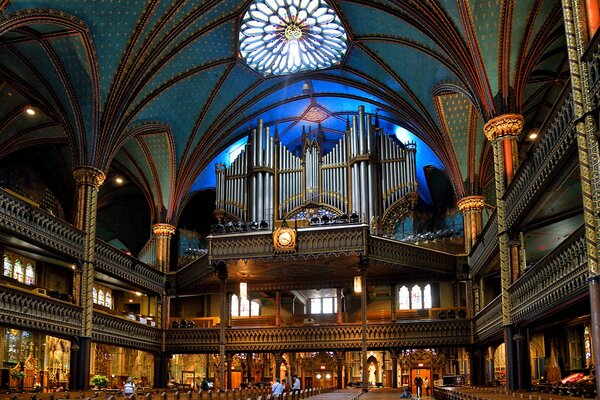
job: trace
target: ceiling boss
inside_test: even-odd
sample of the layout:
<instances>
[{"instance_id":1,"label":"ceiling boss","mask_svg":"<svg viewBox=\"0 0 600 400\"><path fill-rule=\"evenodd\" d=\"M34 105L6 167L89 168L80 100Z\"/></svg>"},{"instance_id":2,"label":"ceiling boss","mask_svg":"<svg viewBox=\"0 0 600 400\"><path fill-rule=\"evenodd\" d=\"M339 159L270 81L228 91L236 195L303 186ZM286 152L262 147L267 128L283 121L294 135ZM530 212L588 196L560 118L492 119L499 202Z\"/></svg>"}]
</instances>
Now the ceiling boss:
<instances>
[{"instance_id":1,"label":"ceiling boss","mask_svg":"<svg viewBox=\"0 0 600 400\"><path fill-rule=\"evenodd\" d=\"M347 36L340 20L333 9L323 0L256 0L250 6L243 19L239 35L239 48L241 58L253 69L265 76L286 74L309 70L328 68L339 63L347 50Z\"/></svg>"}]
</instances>

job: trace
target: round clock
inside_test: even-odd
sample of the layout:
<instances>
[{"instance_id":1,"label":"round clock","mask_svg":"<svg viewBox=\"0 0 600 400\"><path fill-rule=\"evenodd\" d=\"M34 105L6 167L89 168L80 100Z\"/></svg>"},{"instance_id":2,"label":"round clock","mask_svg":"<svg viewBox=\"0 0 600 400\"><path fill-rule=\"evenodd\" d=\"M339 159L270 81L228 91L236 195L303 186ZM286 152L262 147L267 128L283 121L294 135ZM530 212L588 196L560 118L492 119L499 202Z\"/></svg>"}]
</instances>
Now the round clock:
<instances>
[{"instance_id":1,"label":"round clock","mask_svg":"<svg viewBox=\"0 0 600 400\"><path fill-rule=\"evenodd\" d=\"M286 231L282 231L278 236L278 243L282 246L286 246L290 244L292 240L292 236L291 236L290 232Z\"/></svg>"}]
</instances>

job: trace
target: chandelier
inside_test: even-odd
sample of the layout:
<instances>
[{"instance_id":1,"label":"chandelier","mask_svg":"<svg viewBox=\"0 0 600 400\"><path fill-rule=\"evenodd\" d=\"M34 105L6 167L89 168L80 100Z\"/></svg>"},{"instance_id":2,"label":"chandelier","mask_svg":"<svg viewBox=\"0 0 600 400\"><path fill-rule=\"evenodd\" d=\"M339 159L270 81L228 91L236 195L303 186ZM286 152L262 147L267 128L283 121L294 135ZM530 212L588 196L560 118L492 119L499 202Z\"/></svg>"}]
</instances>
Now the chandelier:
<instances>
[{"instance_id":1,"label":"chandelier","mask_svg":"<svg viewBox=\"0 0 600 400\"><path fill-rule=\"evenodd\" d=\"M347 35L337 14L324 0L255 0L243 17L239 35L239 49L241 57L250 67L265 76L282 75L303 71L327 68L339 63L347 50Z\"/></svg>"}]
</instances>

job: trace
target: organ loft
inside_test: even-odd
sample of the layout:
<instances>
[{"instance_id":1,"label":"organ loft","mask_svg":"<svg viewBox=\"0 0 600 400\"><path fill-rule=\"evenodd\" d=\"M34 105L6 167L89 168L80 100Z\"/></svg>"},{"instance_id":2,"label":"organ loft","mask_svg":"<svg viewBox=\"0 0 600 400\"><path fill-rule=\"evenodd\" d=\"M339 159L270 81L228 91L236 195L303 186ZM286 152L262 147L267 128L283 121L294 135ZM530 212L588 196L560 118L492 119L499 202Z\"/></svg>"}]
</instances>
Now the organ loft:
<instances>
[{"instance_id":1,"label":"organ loft","mask_svg":"<svg viewBox=\"0 0 600 400\"><path fill-rule=\"evenodd\" d=\"M409 210L417 202L416 155L416 144L412 142L402 143L395 137L384 132L378 125L377 117L365 112L365 106L360 106L347 125L346 133L326 153L322 130L303 131L300 150L293 152L280 142L277 129L265 125L261 119L248 137L248 142L237 158L227 167L223 164L216 164L216 214L238 221L266 222L270 228L285 219L303 220L314 225L352 220L368 223L374 230L379 226L391 228L398 217L400 210Z\"/></svg>"}]
</instances>

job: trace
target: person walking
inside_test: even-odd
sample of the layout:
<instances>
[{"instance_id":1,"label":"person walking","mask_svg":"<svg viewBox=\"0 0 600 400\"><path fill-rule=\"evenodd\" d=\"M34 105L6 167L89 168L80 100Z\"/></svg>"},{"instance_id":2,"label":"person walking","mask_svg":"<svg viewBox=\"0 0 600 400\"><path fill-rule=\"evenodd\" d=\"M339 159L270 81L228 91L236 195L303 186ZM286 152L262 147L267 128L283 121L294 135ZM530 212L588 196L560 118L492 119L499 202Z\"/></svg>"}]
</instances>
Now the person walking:
<instances>
[{"instance_id":1,"label":"person walking","mask_svg":"<svg viewBox=\"0 0 600 400\"><path fill-rule=\"evenodd\" d=\"M301 390L301 384L300 380L297 375L293 375L292 382L292 397L297 396L299 397Z\"/></svg>"},{"instance_id":2,"label":"person walking","mask_svg":"<svg viewBox=\"0 0 600 400\"><path fill-rule=\"evenodd\" d=\"M417 398L421 398L422 396L422 392L423 380L420 375L417 375L414 380L414 384L416 388L416 394Z\"/></svg>"}]
</instances>

